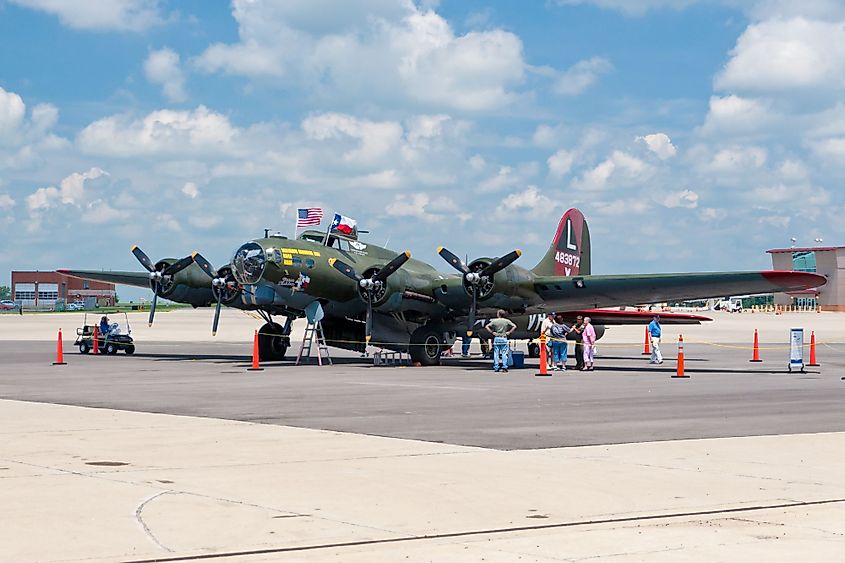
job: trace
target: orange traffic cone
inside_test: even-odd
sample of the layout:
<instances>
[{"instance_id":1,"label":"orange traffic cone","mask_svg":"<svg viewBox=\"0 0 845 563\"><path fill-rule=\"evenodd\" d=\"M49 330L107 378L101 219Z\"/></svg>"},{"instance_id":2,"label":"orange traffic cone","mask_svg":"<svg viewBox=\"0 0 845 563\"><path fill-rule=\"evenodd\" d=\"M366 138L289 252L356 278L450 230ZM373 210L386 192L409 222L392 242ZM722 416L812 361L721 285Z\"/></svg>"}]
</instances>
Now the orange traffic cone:
<instances>
[{"instance_id":1,"label":"orange traffic cone","mask_svg":"<svg viewBox=\"0 0 845 563\"><path fill-rule=\"evenodd\" d=\"M548 372L547 361L547 357L548 353L546 345L546 338L545 334L541 334L539 339L540 353L540 371L534 375L537 376L552 376Z\"/></svg>"},{"instance_id":2,"label":"orange traffic cone","mask_svg":"<svg viewBox=\"0 0 845 563\"><path fill-rule=\"evenodd\" d=\"M762 362L759 355L759 351L758 332L756 328L754 332L753 345L753 358L749 362Z\"/></svg>"},{"instance_id":3,"label":"orange traffic cone","mask_svg":"<svg viewBox=\"0 0 845 563\"><path fill-rule=\"evenodd\" d=\"M644 346L642 354L640 355L651 355L650 346L650 336L649 331L647 326L646 325L645 330Z\"/></svg>"},{"instance_id":4,"label":"orange traffic cone","mask_svg":"<svg viewBox=\"0 0 845 563\"><path fill-rule=\"evenodd\" d=\"M673 378L689 378L689 376L685 374L684 357L684 353L683 336L679 334L678 349L677 366L677 370L676 375L670 376Z\"/></svg>"},{"instance_id":5,"label":"orange traffic cone","mask_svg":"<svg viewBox=\"0 0 845 563\"><path fill-rule=\"evenodd\" d=\"M93 331L93 344L92 351L93 349L93 354L96 355L99 353L98 336L98 327L99 326L95 325Z\"/></svg>"},{"instance_id":6,"label":"orange traffic cone","mask_svg":"<svg viewBox=\"0 0 845 563\"><path fill-rule=\"evenodd\" d=\"M817 367L820 365L817 361L816 352L816 343L815 338L814 331L811 332L810 349L810 356L809 363L806 365L812 367Z\"/></svg>"},{"instance_id":7,"label":"orange traffic cone","mask_svg":"<svg viewBox=\"0 0 845 563\"><path fill-rule=\"evenodd\" d=\"M56 361L51 364L53 365L68 365L63 360L63 340L61 327L58 332L57 352L56 357Z\"/></svg>"},{"instance_id":8,"label":"orange traffic cone","mask_svg":"<svg viewBox=\"0 0 845 563\"><path fill-rule=\"evenodd\" d=\"M251 367L246 369L249 371L260 371L264 369L259 366L259 341L258 330L255 329L253 346L252 363Z\"/></svg>"}]
</instances>

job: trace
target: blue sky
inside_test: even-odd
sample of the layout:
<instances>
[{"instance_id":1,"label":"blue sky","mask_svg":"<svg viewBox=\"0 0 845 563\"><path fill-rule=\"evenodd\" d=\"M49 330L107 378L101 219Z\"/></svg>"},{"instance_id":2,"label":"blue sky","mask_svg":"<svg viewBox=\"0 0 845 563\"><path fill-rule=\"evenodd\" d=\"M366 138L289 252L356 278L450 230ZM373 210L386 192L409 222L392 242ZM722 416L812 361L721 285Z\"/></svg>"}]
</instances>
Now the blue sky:
<instances>
[{"instance_id":1,"label":"blue sky","mask_svg":"<svg viewBox=\"0 0 845 563\"><path fill-rule=\"evenodd\" d=\"M226 2L147 0L0 0L0 237L0 283L7 284L11 269L71 267L137 269L129 245L138 244L153 257L181 256L198 249L218 265L226 262L232 250L268 227L291 233L296 206L318 205L356 218L374 239L436 264L439 244L471 256L500 255L516 247L524 249L523 265L530 266L544 253L561 213L570 206L582 208L591 226L595 273L757 269L771 266L764 250L821 237L832 244L844 242L842 182L845 158L845 7L832 0L569 0L526 2L363 0L358 2L241 0Z\"/></svg>"}]
</instances>

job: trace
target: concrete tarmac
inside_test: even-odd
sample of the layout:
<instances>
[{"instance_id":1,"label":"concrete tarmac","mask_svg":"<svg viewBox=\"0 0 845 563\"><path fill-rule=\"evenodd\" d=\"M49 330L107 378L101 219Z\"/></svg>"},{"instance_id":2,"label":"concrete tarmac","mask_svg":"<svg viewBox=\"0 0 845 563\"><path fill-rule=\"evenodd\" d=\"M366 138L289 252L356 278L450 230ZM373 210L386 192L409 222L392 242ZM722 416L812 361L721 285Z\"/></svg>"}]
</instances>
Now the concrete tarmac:
<instances>
[{"instance_id":1,"label":"concrete tarmac","mask_svg":"<svg viewBox=\"0 0 845 563\"><path fill-rule=\"evenodd\" d=\"M56 344L39 336L53 331L58 315L44 315L17 333L17 340L0 339L0 501L6 510L0 532L0 561L121 561L218 559L257 561L552 561L597 558L623 561L732 560L741 559L841 561L845 553L845 421L841 407L845 390L845 345L837 344L835 316L813 316L826 340L819 350L821 367L788 375L785 343L765 339L762 364L749 364L750 350L718 334L749 334L751 316L727 318L723 333L710 326L686 345L687 380L674 380L674 344L664 343L665 364L651 367L640 353L642 327L624 328L602 340L595 373L567 372L539 379L532 368L494 376L487 361L450 359L440 368L381 368L341 351L333 368L272 363L260 372L247 372L250 342L210 342L187 329L180 340L165 327L166 342L139 341L136 356L81 356L66 344L66 366L51 366ZM779 334L797 319L754 317L763 334ZM202 310L177 316L204 333ZM0 336L9 332L14 319L0 317ZM684 327L686 335L705 327Z\"/></svg>"}]
</instances>

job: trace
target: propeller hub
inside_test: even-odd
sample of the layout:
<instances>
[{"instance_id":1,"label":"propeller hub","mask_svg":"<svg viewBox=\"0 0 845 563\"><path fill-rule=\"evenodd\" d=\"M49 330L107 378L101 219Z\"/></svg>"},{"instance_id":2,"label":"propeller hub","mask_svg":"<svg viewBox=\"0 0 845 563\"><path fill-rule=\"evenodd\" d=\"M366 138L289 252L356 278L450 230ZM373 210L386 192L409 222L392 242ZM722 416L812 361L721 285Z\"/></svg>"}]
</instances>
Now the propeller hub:
<instances>
[{"instance_id":1,"label":"propeller hub","mask_svg":"<svg viewBox=\"0 0 845 563\"><path fill-rule=\"evenodd\" d=\"M477 284L481 281L481 277L479 273L475 272L471 272L467 274L466 274L465 278L468 283L473 284Z\"/></svg>"},{"instance_id":2,"label":"propeller hub","mask_svg":"<svg viewBox=\"0 0 845 563\"><path fill-rule=\"evenodd\" d=\"M359 281L359 284L362 289L369 290L374 289L376 286L376 281L375 283L372 279L366 278L364 278Z\"/></svg>"},{"instance_id":3,"label":"propeller hub","mask_svg":"<svg viewBox=\"0 0 845 563\"><path fill-rule=\"evenodd\" d=\"M226 278L217 277L213 279L212 280L212 284L213 286L218 288L222 287L226 285Z\"/></svg>"},{"instance_id":4,"label":"propeller hub","mask_svg":"<svg viewBox=\"0 0 845 563\"><path fill-rule=\"evenodd\" d=\"M160 281L163 279L163 275L161 271L153 270L155 271L153 271L149 273L149 278L153 281Z\"/></svg>"}]
</instances>

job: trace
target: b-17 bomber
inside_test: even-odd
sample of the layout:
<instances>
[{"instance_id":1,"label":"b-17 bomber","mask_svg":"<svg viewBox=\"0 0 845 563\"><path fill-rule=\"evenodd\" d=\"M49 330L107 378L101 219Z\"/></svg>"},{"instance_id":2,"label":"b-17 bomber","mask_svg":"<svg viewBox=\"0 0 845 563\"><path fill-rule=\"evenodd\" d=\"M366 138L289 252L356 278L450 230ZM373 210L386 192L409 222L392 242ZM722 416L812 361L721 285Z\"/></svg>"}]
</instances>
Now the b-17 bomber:
<instances>
[{"instance_id":1,"label":"b-17 bomber","mask_svg":"<svg viewBox=\"0 0 845 563\"><path fill-rule=\"evenodd\" d=\"M480 257L466 263L451 250L441 247L437 252L455 272L441 272L430 264L414 259L408 251L398 252L359 240L356 229L305 230L295 239L269 234L241 245L228 263L216 267L197 252L180 259L166 258L153 262L137 245L131 250L146 272L64 269L60 272L80 278L148 288L154 292L149 321L152 325L158 297L199 307L215 306L211 330L216 333L222 306L258 312L266 322L258 333L261 360L282 360L290 346L292 322L319 311L326 342L331 346L362 352L370 345L409 353L414 362L433 366L459 336L490 338L483 326L498 308L507 311L518 328L513 338L532 338L538 336L542 317L548 311L561 312L570 322L578 315L590 315L600 337L607 325L643 323L649 313L606 308L630 305L720 297L726 295L796 291L822 286L827 280L818 274L790 271L762 271L593 275L591 271L590 233L582 212L570 208L561 218L547 253L532 269L518 264L522 252L514 250L497 257ZM690 314L661 314L664 324L695 324L708 319ZM281 324L273 317L285 317Z\"/></svg>"}]
</instances>

